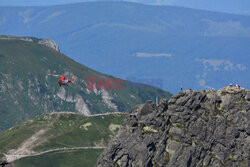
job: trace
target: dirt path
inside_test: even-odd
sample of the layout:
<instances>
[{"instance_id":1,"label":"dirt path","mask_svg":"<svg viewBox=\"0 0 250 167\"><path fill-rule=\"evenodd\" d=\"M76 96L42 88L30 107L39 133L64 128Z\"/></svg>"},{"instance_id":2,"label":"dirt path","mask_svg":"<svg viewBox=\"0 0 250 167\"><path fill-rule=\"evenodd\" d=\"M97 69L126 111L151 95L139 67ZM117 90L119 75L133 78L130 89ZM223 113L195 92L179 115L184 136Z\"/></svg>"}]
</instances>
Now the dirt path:
<instances>
[{"instance_id":1,"label":"dirt path","mask_svg":"<svg viewBox=\"0 0 250 167\"><path fill-rule=\"evenodd\" d=\"M69 148L65 147L63 148L58 148L45 151L37 153L27 154L4 154L6 158L6 159L8 162L12 162L19 159L26 157L30 157L37 156L48 153L58 151L74 150L81 150L96 149L104 149L107 147L73 147Z\"/></svg>"},{"instance_id":2,"label":"dirt path","mask_svg":"<svg viewBox=\"0 0 250 167\"><path fill-rule=\"evenodd\" d=\"M107 112L109 113L96 114L88 115L84 115L87 117L91 117L104 116L117 114L122 115L129 114L125 112ZM80 113L70 112L52 112L54 113L49 113L50 115L55 114L78 114ZM82 115L81 113L80 115Z\"/></svg>"},{"instance_id":3,"label":"dirt path","mask_svg":"<svg viewBox=\"0 0 250 167\"><path fill-rule=\"evenodd\" d=\"M96 114L86 116L88 117L91 117L104 116L117 114L122 115L128 114L129 113L121 112L113 112L111 113Z\"/></svg>"},{"instance_id":4,"label":"dirt path","mask_svg":"<svg viewBox=\"0 0 250 167\"><path fill-rule=\"evenodd\" d=\"M35 146L40 144L44 142L42 141L46 141L45 140L41 140L43 134L45 134L48 129L42 129L40 130L34 134L29 138L26 140L16 149L9 150L7 153L7 155L26 155L33 154L36 153L32 150ZM8 156L9 160L15 159L16 158L12 156Z\"/></svg>"}]
</instances>

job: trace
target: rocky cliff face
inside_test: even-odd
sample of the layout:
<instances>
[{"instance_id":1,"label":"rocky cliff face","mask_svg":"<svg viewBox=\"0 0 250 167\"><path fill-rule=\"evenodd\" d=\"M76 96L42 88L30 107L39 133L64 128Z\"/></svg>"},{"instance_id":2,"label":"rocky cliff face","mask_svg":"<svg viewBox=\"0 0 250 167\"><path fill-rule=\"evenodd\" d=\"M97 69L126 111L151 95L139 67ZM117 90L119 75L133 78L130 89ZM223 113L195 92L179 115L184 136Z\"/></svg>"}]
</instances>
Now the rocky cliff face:
<instances>
[{"instance_id":1,"label":"rocky cliff face","mask_svg":"<svg viewBox=\"0 0 250 167\"><path fill-rule=\"evenodd\" d=\"M100 167L121 166L141 167L162 166L250 166L250 91L244 89L232 88L224 88L217 91L187 91L181 92L173 96L169 101L163 100L157 105L150 101L132 110L130 115L126 118L122 129L118 132L117 136L113 138L108 147L99 158L96 166Z\"/></svg>"}]
</instances>

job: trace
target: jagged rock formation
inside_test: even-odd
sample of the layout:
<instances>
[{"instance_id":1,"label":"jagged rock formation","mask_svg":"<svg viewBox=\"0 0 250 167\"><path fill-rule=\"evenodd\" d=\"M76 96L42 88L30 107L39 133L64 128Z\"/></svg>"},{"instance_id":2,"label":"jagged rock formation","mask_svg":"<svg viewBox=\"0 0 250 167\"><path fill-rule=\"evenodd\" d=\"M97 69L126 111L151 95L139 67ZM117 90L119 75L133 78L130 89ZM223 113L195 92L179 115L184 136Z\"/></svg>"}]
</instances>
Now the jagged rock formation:
<instances>
[{"instance_id":1,"label":"jagged rock formation","mask_svg":"<svg viewBox=\"0 0 250 167\"><path fill-rule=\"evenodd\" d=\"M108 147L99 158L96 166L100 167L121 166L141 167L162 166L246 166L250 166L250 91L244 89L234 88L224 88L217 91L187 91L181 92L175 95L168 101L162 99L158 106L149 100L147 103L132 110L130 115L126 118L122 129L118 132L117 136L113 138Z\"/></svg>"}]
</instances>

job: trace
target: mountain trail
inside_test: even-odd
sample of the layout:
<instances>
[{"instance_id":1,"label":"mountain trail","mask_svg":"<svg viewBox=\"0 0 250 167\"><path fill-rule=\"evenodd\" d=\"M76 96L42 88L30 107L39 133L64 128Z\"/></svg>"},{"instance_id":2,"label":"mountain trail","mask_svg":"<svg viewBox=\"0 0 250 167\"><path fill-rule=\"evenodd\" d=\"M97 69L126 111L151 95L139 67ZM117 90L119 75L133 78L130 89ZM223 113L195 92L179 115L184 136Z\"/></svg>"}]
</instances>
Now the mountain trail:
<instances>
[{"instance_id":1,"label":"mountain trail","mask_svg":"<svg viewBox=\"0 0 250 167\"><path fill-rule=\"evenodd\" d=\"M37 153L34 152L29 154L27 153L16 153L18 152L11 154L4 154L6 158L7 162L9 162L9 163L22 158L27 157L39 156L40 155L52 152L59 151L76 150L80 150L97 149L104 149L107 147L95 146L93 147L73 147L67 148L69 147L60 148L52 149Z\"/></svg>"},{"instance_id":2,"label":"mountain trail","mask_svg":"<svg viewBox=\"0 0 250 167\"><path fill-rule=\"evenodd\" d=\"M11 162L17 159L23 158L21 157L24 155L28 155L36 153L33 149L34 147L44 142L45 142L45 138L43 141L42 136L42 135L46 133L48 129L42 129L40 130L34 134L29 138L21 144L19 148L10 150L8 153L9 154L5 154L8 162Z\"/></svg>"}]
</instances>

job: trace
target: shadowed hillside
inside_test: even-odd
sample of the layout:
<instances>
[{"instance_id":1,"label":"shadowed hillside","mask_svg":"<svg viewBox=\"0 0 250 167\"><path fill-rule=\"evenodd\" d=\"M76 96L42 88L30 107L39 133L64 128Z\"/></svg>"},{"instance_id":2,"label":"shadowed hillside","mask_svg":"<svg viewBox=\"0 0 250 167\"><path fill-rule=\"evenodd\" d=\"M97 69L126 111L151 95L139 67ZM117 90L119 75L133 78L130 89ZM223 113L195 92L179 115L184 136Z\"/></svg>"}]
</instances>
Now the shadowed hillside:
<instances>
[{"instance_id":1,"label":"shadowed hillside","mask_svg":"<svg viewBox=\"0 0 250 167\"><path fill-rule=\"evenodd\" d=\"M0 93L0 129L6 129L20 122L41 114L53 112L61 112L65 111L75 112L87 115L99 113L112 112L118 111L123 112L127 112L135 105L143 103L148 99L154 100L157 96L161 97L165 96L170 98L170 94L159 89L139 84L134 84L130 82L124 81L122 89L115 89L118 85L116 83L114 89L87 89L87 77L93 77L100 79L106 82L107 78L115 79L114 77L103 74L90 69L76 62L57 51L44 45L37 43L40 39L33 40L33 42L17 38L7 39L3 36L0 40ZM69 78L76 78L75 82L65 87L59 87L57 83L57 78L47 75L51 73L56 74L64 74Z\"/></svg>"}]
</instances>

